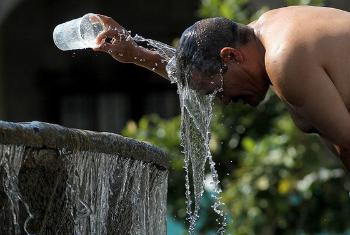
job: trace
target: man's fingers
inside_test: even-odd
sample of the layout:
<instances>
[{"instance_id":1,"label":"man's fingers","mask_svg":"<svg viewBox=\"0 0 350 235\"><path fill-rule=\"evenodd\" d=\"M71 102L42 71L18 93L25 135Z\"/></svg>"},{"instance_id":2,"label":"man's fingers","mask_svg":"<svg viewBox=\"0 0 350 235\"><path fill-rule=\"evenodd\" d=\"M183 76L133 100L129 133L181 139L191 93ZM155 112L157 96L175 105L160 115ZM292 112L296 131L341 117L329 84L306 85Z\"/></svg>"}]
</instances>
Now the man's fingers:
<instances>
[{"instance_id":1,"label":"man's fingers","mask_svg":"<svg viewBox=\"0 0 350 235\"><path fill-rule=\"evenodd\" d=\"M107 37L107 33L109 33L108 31L104 31L100 33L99 33L95 40L96 40L96 44L98 44L98 45L103 43Z\"/></svg>"},{"instance_id":2,"label":"man's fingers","mask_svg":"<svg viewBox=\"0 0 350 235\"><path fill-rule=\"evenodd\" d=\"M124 32L121 32L112 30L108 30L100 33L96 38L96 43L99 44L103 42L107 42L112 44L114 43L118 43L127 38L128 35Z\"/></svg>"},{"instance_id":3,"label":"man's fingers","mask_svg":"<svg viewBox=\"0 0 350 235\"><path fill-rule=\"evenodd\" d=\"M99 18L103 21L107 21L113 18L100 14L95 14L99 17L101 17Z\"/></svg>"},{"instance_id":4,"label":"man's fingers","mask_svg":"<svg viewBox=\"0 0 350 235\"><path fill-rule=\"evenodd\" d=\"M105 26L116 27L120 27L120 26L115 20L110 17L104 15L96 14L101 20Z\"/></svg>"},{"instance_id":5,"label":"man's fingers","mask_svg":"<svg viewBox=\"0 0 350 235\"><path fill-rule=\"evenodd\" d=\"M96 14L100 19L102 22L104 26L104 30L97 36L96 40L97 44L103 43L102 42L102 40L109 38L114 42L119 42L125 39L129 36L129 34L126 30L110 17L98 14Z\"/></svg>"},{"instance_id":6,"label":"man's fingers","mask_svg":"<svg viewBox=\"0 0 350 235\"><path fill-rule=\"evenodd\" d=\"M110 44L106 42L103 43L97 47L93 48L94 51L99 51L109 53L109 54L113 52L113 45Z\"/></svg>"},{"instance_id":7,"label":"man's fingers","mask_svg":"<svg viewBox=\"0 0 350 235\"><path fill-rule=\"evenodd\" d=\"M96 38L96 43L99 44L100 44L106 41L106 39L108 39L119 38L119 34L117 32L113 31L104 31L100 33Z\"/></svg>"}]
</instances>

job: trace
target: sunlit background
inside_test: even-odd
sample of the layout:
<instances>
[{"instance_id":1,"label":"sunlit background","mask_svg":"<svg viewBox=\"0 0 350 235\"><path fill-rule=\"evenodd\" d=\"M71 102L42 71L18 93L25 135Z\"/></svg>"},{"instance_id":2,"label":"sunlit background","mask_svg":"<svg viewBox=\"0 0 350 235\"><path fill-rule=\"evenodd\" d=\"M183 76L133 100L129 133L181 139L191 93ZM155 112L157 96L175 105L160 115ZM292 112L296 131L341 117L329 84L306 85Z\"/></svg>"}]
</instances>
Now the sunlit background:
<instances>
[{"instance_id":1,"label":"sunlit background","mask_svg":"<svg viewBox=\"0 0 350 235\"><path fill-rule=\"evenodd\" d=\"M205 17L224 16L242 23L248 23L267 10L288 5L304 4L330 6L350 11L350 1L294 0L287 1L267 0L204 0L200 1L178 0L131 0L127 1L97 0L74 1L62 0L0 0L0 120L19 122L36 120L60 124L69 127L117 133L150 142L164 149L171 159L168 200L168 234L175 235L186 234L185 188L182 151L179 141L179 104L176 92L176 86L148 71L129 64L121 64L104 54L86 50L62 52L53 45L52 32L56 25L91 12L110 16L134 33L170 44L175 46L181 32L195 21ZM302 134L295 128L284 107L273 94L269 94L264 103L255 109L237 105L225 107L217 103L212 128L212 139L210 145L223 188L222 199L225 203L229 222L226 234L350 234L350 199L349 195L350 185L339 161L324 148L317 136ZM216 234L215 216L211 208L210 185L206 184L201 213L196 234Z\"/></svg>"}]
</instances>

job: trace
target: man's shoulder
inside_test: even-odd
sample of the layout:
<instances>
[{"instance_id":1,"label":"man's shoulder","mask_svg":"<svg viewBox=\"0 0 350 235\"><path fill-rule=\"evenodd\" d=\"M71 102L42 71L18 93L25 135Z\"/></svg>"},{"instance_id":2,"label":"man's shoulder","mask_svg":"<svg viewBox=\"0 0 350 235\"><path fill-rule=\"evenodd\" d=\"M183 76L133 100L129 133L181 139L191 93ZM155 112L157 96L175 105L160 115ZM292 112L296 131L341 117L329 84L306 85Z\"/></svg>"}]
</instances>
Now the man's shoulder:
<instances>
[{"instance_id":1,"label":"man's shoulder","mask_svg":"<svg viewBox=\"0 0 350 235\"><path fill-rule=\"evenodd\" d=\"M297 73L301 74L302 73L306 73L311 65L312 59L312 55L310 51L305 47L301 44L295 44L289 43L266 51L265 58L265 63L266 69L268 73L271 78L281 79L289 75L294 75Z\"/></svg>"},{"instance_id":2,"label":"man's shoulder","mask_svg":"<svg viewBox=\"0 0 350 235\"><path fill-rule=\"evenodd\" d=\"M281 48L278 50L271 52L267 52L265 56L265 62L266 70L275 91L280 98L287 101L297 100L297 91L301 85L305 83L309 76L308 75L313 69L316 65L312 62L311 55L306 50L301 47L289 46L291 47L285 46L285 48Z\"/></svg>"}]
</instances>

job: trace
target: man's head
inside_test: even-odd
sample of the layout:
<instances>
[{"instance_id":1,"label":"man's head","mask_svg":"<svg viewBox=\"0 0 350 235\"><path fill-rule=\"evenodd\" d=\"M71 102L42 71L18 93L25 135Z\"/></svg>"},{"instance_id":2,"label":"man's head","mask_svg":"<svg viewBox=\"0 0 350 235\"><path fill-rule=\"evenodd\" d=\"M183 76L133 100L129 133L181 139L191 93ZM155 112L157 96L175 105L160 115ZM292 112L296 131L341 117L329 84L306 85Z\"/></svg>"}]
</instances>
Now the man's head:
<instances>
[{"instance_id":1,"label":"man's head","mask_svg":"<svg viewBox=\"0 0 350 235\"><path fill-rule=\"evenodd\" d=\"M176 67L179 78L183 84L188 83L191 87L204 93L212 93L218 90L218 96L226 103L240 99L254 106L256 105L264 98L267 88L257 91L249 88L256 86L256 81L251 80L263 73L252 70L261 70L258 62L252 62L257 59L258 54L250 50L242 50L248 45L255 41L255 36L253 31L250 27L238 24L230 20L220 17L205 19L197 22L185 30L181 37L179 47L176 54Z\"/></svg>"}]
</instances>

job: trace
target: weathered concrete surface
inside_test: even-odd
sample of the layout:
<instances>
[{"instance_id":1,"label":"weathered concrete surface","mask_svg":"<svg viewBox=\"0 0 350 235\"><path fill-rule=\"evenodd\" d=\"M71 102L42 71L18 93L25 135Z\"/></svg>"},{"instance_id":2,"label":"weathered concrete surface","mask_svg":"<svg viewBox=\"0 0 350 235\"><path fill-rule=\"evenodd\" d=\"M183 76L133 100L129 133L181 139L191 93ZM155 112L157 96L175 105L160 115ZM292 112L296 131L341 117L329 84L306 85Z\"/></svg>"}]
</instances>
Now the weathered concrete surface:
<instances>
[{"instance_id":1,"label":"weathered concrete surface","mask_svg":"<svg viewBox=\"0 0 350 235\"><path fill-rule=\"evenodd\" d=\"M94 132L86 130L67 128L54 124L50 124L41 122L15 123L0 121L0 143L4 144L23 145L38 148L61 149L68 151L86 151L110 154L116 154L125 157L146 162L152 162L161 167L168 168L168 160L163 151L149 144L115 134L103 132Z\"/></svg>"}]
</instances>

